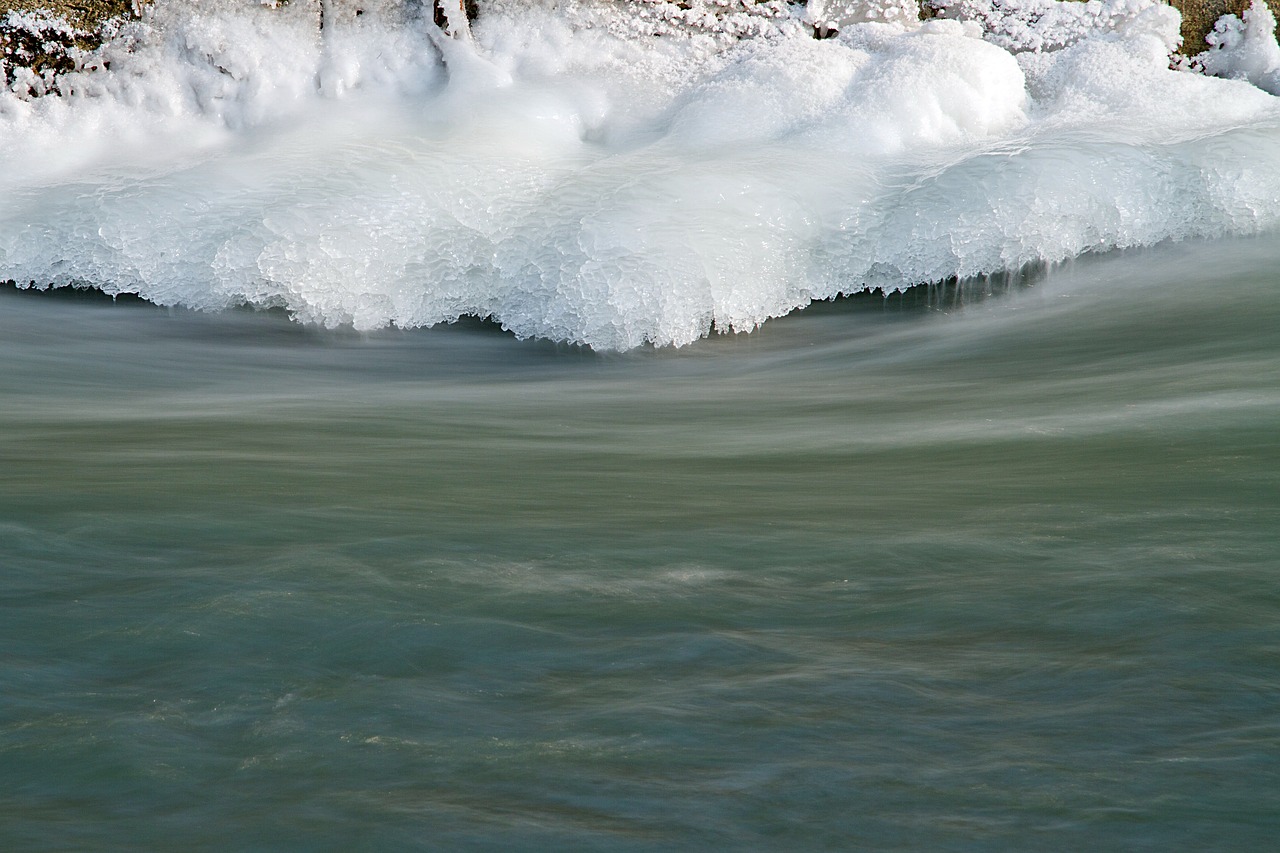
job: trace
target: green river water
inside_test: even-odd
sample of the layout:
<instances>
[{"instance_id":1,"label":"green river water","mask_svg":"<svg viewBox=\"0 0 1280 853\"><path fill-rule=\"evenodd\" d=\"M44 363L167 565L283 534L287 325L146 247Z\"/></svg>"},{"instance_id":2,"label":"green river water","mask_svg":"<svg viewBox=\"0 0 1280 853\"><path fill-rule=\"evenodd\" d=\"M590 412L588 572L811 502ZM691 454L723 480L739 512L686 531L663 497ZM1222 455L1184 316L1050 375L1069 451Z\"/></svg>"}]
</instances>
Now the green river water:
<instances>
[{"instance_id":1,"label":"green river water","mask_svg":"<svg viewBox=\"0 0 1280 853\"><path fill-rule=\"evenodd\" d=\"M1088 258L984 297L985 283L819 305L745 335L719 337L682 349L609 354L516 339L483 324L366 335L301 326L273 313L176 313L141 303L0 291L0 847L10 850L495 849L1266 850L1280 828L1280 240L1269 238Z\"/></svg>"}]
</instances>

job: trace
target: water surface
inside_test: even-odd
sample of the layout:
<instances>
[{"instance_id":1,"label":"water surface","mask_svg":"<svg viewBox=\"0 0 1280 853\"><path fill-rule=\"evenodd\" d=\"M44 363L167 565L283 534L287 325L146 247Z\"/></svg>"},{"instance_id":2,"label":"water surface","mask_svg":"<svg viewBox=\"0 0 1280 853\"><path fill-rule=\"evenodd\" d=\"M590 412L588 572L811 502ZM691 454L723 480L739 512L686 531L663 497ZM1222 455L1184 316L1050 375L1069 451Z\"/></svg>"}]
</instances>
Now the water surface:
<instances>
[{"instance_id":1,"label":"water surface","mask_svg":"<svg viewBox=\"0 0 1280 853\"><path fill-rule=\"evenodd\" d=\"M1266 238L1086 258L982 299L983 285L844 300L683 349L609 354L513 337L481 324L363 334L298 325L273 312L202 314L133 303L0 291L0 839L8 849L692 849L1265 849L1280 829L1280 441L1280 241Z\"/></svg>"}]
</instances>

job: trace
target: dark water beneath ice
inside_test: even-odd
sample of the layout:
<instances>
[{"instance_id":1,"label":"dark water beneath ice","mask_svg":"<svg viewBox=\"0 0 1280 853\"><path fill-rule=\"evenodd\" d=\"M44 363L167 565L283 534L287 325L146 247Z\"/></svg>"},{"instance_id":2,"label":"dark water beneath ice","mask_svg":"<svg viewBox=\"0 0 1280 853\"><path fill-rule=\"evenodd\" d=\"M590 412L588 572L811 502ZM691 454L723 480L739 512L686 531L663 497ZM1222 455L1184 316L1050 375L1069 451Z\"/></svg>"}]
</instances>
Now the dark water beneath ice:
<instances>
[{"instance_id":1,"label":"dark water beneath ice","mask_svg":"<svg viewBox=\"0 0 1280 853\"><path fill-rule=\"evenodd\" d=\"M1262 239L1090 258L984 300L955 290L848 300L687 348L609 355L515 339L480 325L366 335L303 328L273 314L172 312L150 306L0 291L0 845L7 849L1045 849L1260 850L1274 843L1280 819L1280 239Z\"/></svg>"}]
</instances>

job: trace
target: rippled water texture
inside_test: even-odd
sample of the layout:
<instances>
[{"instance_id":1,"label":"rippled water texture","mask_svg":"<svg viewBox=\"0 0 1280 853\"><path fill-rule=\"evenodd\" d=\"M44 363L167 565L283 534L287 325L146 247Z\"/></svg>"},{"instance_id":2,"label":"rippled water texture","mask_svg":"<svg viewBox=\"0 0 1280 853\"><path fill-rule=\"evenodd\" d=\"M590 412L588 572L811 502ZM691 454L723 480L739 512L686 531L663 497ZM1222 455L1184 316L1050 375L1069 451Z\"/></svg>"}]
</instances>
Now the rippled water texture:
<instances>
[{"instance_id":1,"label":"rippled water texture","mask_svg":"<svg viewBox=\"0 0 1280 853\"><path fill-rule=\"evenodd\" d=\"M1141 0L1055 6L1061 32L1022 27L1046 52L957 21L852 24L821 42L797 18L745 21L752 39L657 24L607 3L492 1L471 45L440 39L423 18L380 0L317 29L314 5L163 1L104 51L111 68L72 77L60 98L0 92L0 282L0 343L0 850L270 849L1263 850L1280 834L1280 130L1276 98L1246 83L1169 70L1173 12Z\"/></svg>"},{"instance_id":2,"label":"rippled water texture","mask_svg":"<svg viewBox=\"0 0 1280 853\"><path fill-rule=\"evenodd\" d=\"M479 325L365 335L299 326L273 313L202 314L16 292L0 292L0 685L0 838L8 849L430 848L435 849L1266 849L1276 836L1280 777L1280 445L1280 242L1267 238L1087 259L985 299L980 286L842 301L683 349L611 355L516 339Z\"/></svg>"}]
</instances>

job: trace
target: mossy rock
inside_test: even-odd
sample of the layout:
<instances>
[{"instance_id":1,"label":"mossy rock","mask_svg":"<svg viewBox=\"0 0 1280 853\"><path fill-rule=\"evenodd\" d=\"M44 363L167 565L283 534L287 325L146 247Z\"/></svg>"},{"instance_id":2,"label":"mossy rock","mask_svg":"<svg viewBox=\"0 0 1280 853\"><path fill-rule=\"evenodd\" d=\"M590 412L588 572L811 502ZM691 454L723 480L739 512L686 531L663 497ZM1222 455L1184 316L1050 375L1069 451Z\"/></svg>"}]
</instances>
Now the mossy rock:
<instances>
[{"instance_id":1,"label":"mossy rock","mask_svg":"<svg viewBox=\"0 0 1280 853\"><path fill-rule=\"evenodd\" d=\"M136 13L134 0L0 0L0 17L9 11L46 11L54 16L64 18L78 28L88 31L96 31L105 21L123 16L130 16Z\"/></svg>"},{"instance_id":2,"label":"mossy rock","mask_svg":"<svg viewBox=\"0 0 1280 853\"><path fill-rule=\"evenodd\" d=\"M1251 0L1176 0L1170 3L1182 13L1181 31L1183 42L1180 52L1187 55L1194 55L1207 49L1208 45L1205 38L1213 29L1214 25L1223 15L1232 14L1239 16L1251 5ZM1280 0L1265 0L1273 13L1280 19Z\"/></svg>"},{"instance_id":3,"label":"mossy rock","mask_svg":"<svg viewBox=\"0 0 1280 853\"><path fill-rule=\"evenodd\" d=\"M58 75L79 69L85 56L100 46L108 22L138 15L139 8L132 0L6 0L0 0L0 79L7 87L22 79L21 86L38 95L53 87ZM20 26L9 25L8 20L10 12L46 12L33 23Z\"/></svg>"}]
</instances>

